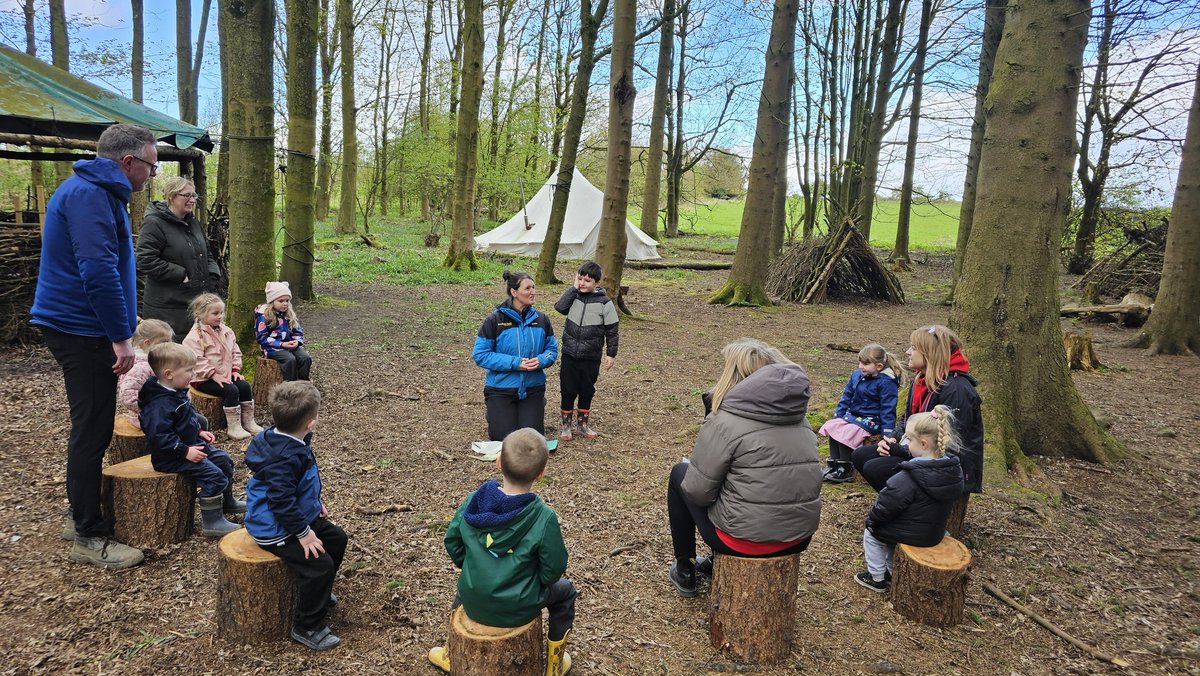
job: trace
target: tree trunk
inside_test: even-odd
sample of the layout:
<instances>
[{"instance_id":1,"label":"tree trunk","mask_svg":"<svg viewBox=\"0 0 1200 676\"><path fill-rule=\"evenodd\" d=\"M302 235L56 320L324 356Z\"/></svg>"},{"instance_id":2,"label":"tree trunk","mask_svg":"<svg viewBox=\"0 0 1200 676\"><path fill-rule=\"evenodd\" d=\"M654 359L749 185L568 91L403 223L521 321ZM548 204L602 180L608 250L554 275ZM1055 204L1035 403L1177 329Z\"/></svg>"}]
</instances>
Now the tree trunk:
<instances>
[{"instance_id":1,"label":"tree trunk","mask_svg":"<svg viewBox=\"0 0 1200 676\"><path fill-rule=\"evenodd\" d=\"M228 205L229 201L229 136L226 130L230 130L229 121L229 111L230 107L229 96L230 87L229 82L229 73L230 67L226 50L219 49L220 76L221 82L221 127L223 132L220 139L218 149L217 203ZM218 28L218 39L220 44L226 44L228 37L228 28L225 12L221 11L219 5L217 18Z\"/></svg>"},{"instance_id":2,"label":"tree trunk","mask_svg":"<svg viewBox=\"0 0 1200 676\"><path fill-rule=\"evenodd\" d=\"M52 62L54 66L69 73L70 54L68 32L64 0L48 0L51 25L51 44ZM56 176L56 187L72 175L73 170L71 161L58 161L54 163Z\"/></svg>"},{"instance_id":3,"label":"tree trunk","mask_svg":"<svg viewBox=\"0 0 1200 676\"><path fill-rule=\"evenodd\" d=\"M791 117L793 105L793 94L795 83L795 69L793 64L789 69L786 111L783 123L783 140L782 151L777 154L776 183L772 198L772 209L770 239L769 260L773 260L782 250L787 220L788 162L788 153L791 136L788 121Z\"/></svg>"},{"instance_id":4,"label":"tree trunk","mask_svg":"<svg viewBox=\"0 0 1200 676\"><path fill-rule=\"evenodd\" d=\"M909 253L909 241L916 154L920 121L926 58L930 26L933 16L933 0L922 0L922 10L916 52L912 68L913 78L912 100L910 108L908 134L907 138L895 245L892 255L892 261L903 269L907 269L911 263Z\"/></svg>"},{"instance_id":5,"label":"tree trunk","mask_svg":"<svg viewBox=\"0 0 1200 676\"><path fill-rule=\"evenodd\" d=\"M230 278L226 322L238 335L240 344L247 346L254 344L253 310L262 300L262 289L276 274L274 239L274 165L273 51L274 3L270 0L221 0L220 11L224 16L227 28L221 50L228 55L228 97L230 150L229 183Z\"/></svg>"},{"instance_id":6,"label":"tree trunk","mask_svg":"<svg viewBox=\"0 0 1200 676\"><path fill-rule=\"evenodd\" d=\"M294 618L296 597L295 578L284 561L277 556L260 548L245 529L239 529L221 538L218 544L216 621L217 635L239 644L255 644L281 642L286 640Z\"/></svg>"},{"instance_id":7,"label":"tree trunk","mask_svg":"<svg viewBox=\"0 0 1200 676\"><path fill-rule=\"evenodd\" d=\"M771 221L778 163L778 153L787 153L789 91L798 11L798 0L775 0L769 44L767 48L763 83L760 98L746 198L733 265L728 281L709 298L709 302L730 305L770 305L764 289L771 241Z\"/></svg>"},{"instance_id":8,"label":"tree trunk","mask_svg":"<svg viewBox=\"0 0 1200 676\"><path fill-rule=\"evenodd\" d=\"M527 624L511 628L490 627L471 620L460 605L451 615L447 646L449 660L456 675L467 676L489 676L503 674L507 676L540 676L546 673L545 659L546 651L543 647L542 619L540 614Z\"/></svg>"},{"instance_id":9,"label":"tree trunk","mask_svg":"<svg viewBox=\"0 0 1200 676\"><path fill-rule=\"evenodd\" d=\"M464 268L477 269L473 238L475 214L476 170L478 155L479 112L483 86L483 0L463 0L463 17L459 41L462 46L461 94L457 116L452 212L452 224L451 241L444 265L460 271Z\"/></svg>"},{"instance_id":10,"label":"tree trunk","mask_svg":"<svg viewBox=\"0 0 1200 676\"><path fill-rule=\"evenodd\" d=\"M678 20L678 30L679 46L677 64L677 78L674 93L674 119L673 123L674 137L671 143L672 151L668 157L667 180L666 236L670 238L679 237L680 203L681 198L683 155L684 149L683 136L684 107L683 102L687 75L686 46L689 27L690 2L684 2Z\"/></svg>"},{"instance_id":11,"label":"tree trunk","mask_svg":"<svg viewBox=\"0 0 1200 676\"><path fill-rule=\"evenodd\" d=\"M994 66L997 49L1003 32L1006 15L1006 0L987 0L974 111L961 206L950 292L946 303L952 303L966 257L967 243L973 226L980 155L982 151L985 128L985 105Z\"/></svg>"},{"instance_id":12,"label":"tree trunk","mask_svg":"<svg viewBox=\"0 0 1200 676\"><path fill-rule=\"evenodd\" d=\"M663 0L661 33L659 46L654 95L652 105L649 144L646 162L646 178L640 229L652 238L658 238L659 203L663 160L664 128L670 96L670 81L673 73L675 0Z\"/></svg>"},{"instance_id":13,"label":"tree trunk","mask_svg":"<svg viewBox=\"0 0 1200 676\"><path fill-rule=\"evenodd\" d=\"M426 0L425 9L423 39L423 45L420 58L419 107L420 128L423 142L430 142L431 119L430 110L431 106L430 97L430 65L432 57L433 22L434 0ZM423 176L419 179L420 193L421 221L425 223L432 223L430 188L430 183L427 177Z\"/></svg>"},{"instance_id":14,"label":"tree trunk","mask_svg":"<svg viewBox=\"0 0 1200 676\"><path fill-rule=\"evenodd\" d=\"M118 413L115 418L113 435L106 453L106 460L109 465L116 465L149 454L150 452L145 434L123 413Z\"/></svg>"},{"instance_id":15,"label":"tree trunk","mask_svg":"<svg viewBox=\"0 0 1200 676\"><path fill-rule=\"evenodd\" d=\"M712 578L710 620L710 641L714 649L728 653L736 659L757 664L769 664L788 659L791 655L795 626L796 593L800 563L800 554L762 558L746 558L722 554L715 558Z\"/></svg>"},{"instance_id":16,"label":"tree trunk","mask_svg":"<svg viewBox=\"0 0 1200 676\"><path fill-rule=\"evenodd\" d=\"M332 110L333 88L332 74L337 56L339 42L336 29L330 31L330 0L321 0L319 35L319 49L321 68L321 121L315 203L315 218L319 221L327 220L330 208L332 175Z\"/></svg>"},{"instance_id":17,"label":"tree trunk","mask_svg":"<svg viewBox=\"0 0 1200 676\"><path fill-rule=\"evenodd\" d=\"M892 92L892 82L900 47L899 30L902 19L901 6L905 4L905 0L889 0L882 42L879 68L875 90L874 103L870 112L864 114L867 121L865 125L866 131L863 141L861 184L856 192L858 204L856 224L865 239L869 242L885 125L889 110L889 102Z\"/></svg>"},{"instance_id":18,"label":"tree trunk","mask_svg":"<svg viewBox=\"0 0 1200 676\"><path fill-rule=\"evenodd\" d=\"M1172 208L1161 281L1150 320L1135 342L1153 354L1200 354L1200 305L1195 301L1200 295L1200 72L1198 70Z\"/></svg>"},{"instance_id":19,"label":"tree trunk","mask_svg":"<svg viewBox=\"0 0 1200 676\"><path fill-rule=\"evenodd\" d=\"M131 59L132 99L140 104L143 100L144 68L145 63L144 56L144 11L143 0L131 0L131 18L133 34L132 42Z\"/></svg>"},{"instance_id":20,"label":"tree trunk","mask_svg":"<svg viewBox=\"0 0 1200 676\"><path fill-rule=\"evenodd\" d=\"M502 96L502 71L507 43L507 24L514 6L514 0L497 0L498 21L496 26L495 51L493 58L493 72L490 102L490 121L487 140L488 144L488 154L487 161L490 166L491 183L484 192L488 194L488 219L499 220L499 198L500 190L495 180L499 176L501 163L499 148L500 126L500 100Z\"/></svg>"},{"instance_id":21,"label":"tree trunk","mask_svg":"<svg viewBox=\"0 0 1200 676\"><path fill-rule=\"evenodd\" d=\"M35 4L35 0L23 0L22 6L26 39L26 53L31 56L36 56ZM30 160L30 178L32 186L45 186L42 160ZM40 152L40 147L30 146L30 152ZM40 209L44 210L45 205L40 205ZM136 3L140 4L140 0L132 0Z\"/></svg>"},{"instance_id":22,"label":"tree trunk","mask_svg":"<svg viewBox=\"0 0 1200 676\"><path fill-rule=\"evenodd\" d=\"M289 282L294 299L311 299L313 295L313 236L315 217L314 203L317 29L320 18L319 6L309 0L286 0L287 42L287 75L288 149L285 189L284 240L280 278Z\"/></svg>"},{"instance_id":23,"label":"tree trunk","mask_svg":"<svg viewBox=\"0 0 1200 676\"><path fill-rule=\"evenodd\" d=\"M550 215L535 274L535 284L559 283L554 274L554 269L568 202L587 105L588 90L595 63L595 44L599 28L607 12L608 0L600 0L593 13L591 0L581 0L580 45L577 69L573 85L569 114L563 130L561 151Z\"/></svg>"},{"instance_id":24,"label":"tree trunk","mask_svg":"<svg viewBox=\"0 0 1200 676\"><path fill-rule=\"evenodd\" d=\"M191 66L192 59L191 42L191 0L176 0L176 66L177 94L180 120L195 124L196 117L194 93L192 89Z\"/></svg>"},{"instance_id":25,"label":"tree trunk","mask_svg":"<svg viewBox=\"0 0 1200 676\"><path fill-rule=\"evenodd\" d=\"M962 622L965 603L968 572L971 561L970 551L955 538L947 536L938 544L932 547L916 547L902 543L896 547L894 557L894 577L891 590L894 609L903 617L934 627L951 627Z\"/></svg>"},{"instance_id":26,"label":"tree trunk","mask_svg":"<svg viewBox=\"0 0 1200 676\"><path fill-rule=\"evenodd\" d=\"M149 455L143 455L134 459L105 467L102 472L107 513L113 516L114 535L123 542L138 548L159 548L186 541L193 533L195 484L190 477L177 473L161 473L154 470Z\"/></svg>"},{"instance_id":27,"label":"tree trunk","mask_svg":"<svg viewBox=\"0 0 1200 676\"><path fill-rule=\"evenodd\" d=\"M615 0L610 72L608 145L604 202L596 251L596 261L602 268L606 285L617 303L621 307L621 284L628 240L626 229L632 149L633 112L636 94L633 78L637 0Z\"/></svg>"},{"instance_id":28,"label":"tree trunk","mask_svg":"<svg viewBox=\"0 0 1200 676\"><path fill-rule=\"evenodd\" d=\"M1103 462L1124 455L1126 450L1095 421L1071 380L1065 359L1058 305L1059 244L1071 198L1070 173L1073 166L1077 95L1090 8L1086 0L1028 0L1012 7L998 52L989 95L975 216L964 267L950 319L959 330L970 354L981 389L986 435L985 476L1003 477L1006 465L1022 474L1028 467L1026 452Z\"/></svg>"},{"instance_id":29,"label":"tree trunk","mask_svg":"<svg viewBox=\"0 0 1200 676\"><path fill-rule=\"evenodd\" d=\"M352 234L357 231L356 215L358 154L354 78L354 24L352 0L337 0L337 24L342 49L340 62L341 70L342 166L339 192L340 196L335 232L340 235Z\"/></svg>"},{"instance_id":30,"label":"tree trunk","mask_svg":"<svg viewBox=\"0 0 1200 676\"><path fill-rule=\"evenodd\" d=\"M1077 170L1083 201L1080 221L1072 249L1067 261L1067 271L1072 274L1084 274L1094 261L1094 245L1104 185L1108 175L1108 158L1111 147L1111 141L1101 117L1101 106L1105 105L1105 90L1108 86L1108 71L1114 28L1117 12L1112 0L1104 0L1100 40L1097 46L1097 56L1088 98L1083 114L1083 124L1079 137ZM1094 165L1090 156L1093 133L1100 126L1100 148L1098 160Z\"/></svg>"}]
</instances>

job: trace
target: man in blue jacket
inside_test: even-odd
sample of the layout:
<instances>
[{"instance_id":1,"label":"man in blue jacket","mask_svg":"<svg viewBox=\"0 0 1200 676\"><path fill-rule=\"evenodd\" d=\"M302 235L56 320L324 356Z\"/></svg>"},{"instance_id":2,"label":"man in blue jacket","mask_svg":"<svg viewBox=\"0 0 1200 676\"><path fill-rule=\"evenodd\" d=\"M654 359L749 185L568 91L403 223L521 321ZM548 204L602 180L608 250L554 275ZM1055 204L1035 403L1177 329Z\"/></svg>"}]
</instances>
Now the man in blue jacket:
<instances>
[{"instance_id":1,"label":"man in blue jacket","mask_svg":"<svg viewBox=\"0 0 1200 676\"><path fill-rule=\"evenodd\" d=\"M72 426L67 448L67 491L76 532L70 560L116 569L137 565L143 558L142 552L111 539L111 529L102 518L100 503L102 461L113 432L117 377L129 370L135 361L131 338L137 323L135 262L127 206L133 191L140 191L157 170L156 138L148 129L119 123L106 129L97 141L97 159L76 161L73 175L61 184L49 202L45 218L39 271L31 322L39 326L45 343L63 370Z\"/></svg>"}]
</instances>

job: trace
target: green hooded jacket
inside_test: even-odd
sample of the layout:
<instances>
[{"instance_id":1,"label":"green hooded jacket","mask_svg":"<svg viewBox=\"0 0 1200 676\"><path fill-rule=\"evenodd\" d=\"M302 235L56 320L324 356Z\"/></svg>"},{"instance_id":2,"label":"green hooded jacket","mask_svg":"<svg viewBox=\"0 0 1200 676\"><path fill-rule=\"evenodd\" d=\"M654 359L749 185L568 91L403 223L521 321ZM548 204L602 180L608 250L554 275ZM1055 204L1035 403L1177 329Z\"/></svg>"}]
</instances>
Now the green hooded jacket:
<instances>
[{"instance_id":1,"label":"green hooded jacket","mask_svg":"<svg viewBox=\"0 0 1200 676\"><path fill-rule=\"evenodd\" d=\"M468 496L449 524L443 543L455 565L461 568L458 584L458 592L467 615L476 622L497 627L515 627L527 623L540 613L546 590L562 576L567 567L568 557L556 513L535 494L506 495L495 480L489 480Z\"/></svg>"}]
</instances>

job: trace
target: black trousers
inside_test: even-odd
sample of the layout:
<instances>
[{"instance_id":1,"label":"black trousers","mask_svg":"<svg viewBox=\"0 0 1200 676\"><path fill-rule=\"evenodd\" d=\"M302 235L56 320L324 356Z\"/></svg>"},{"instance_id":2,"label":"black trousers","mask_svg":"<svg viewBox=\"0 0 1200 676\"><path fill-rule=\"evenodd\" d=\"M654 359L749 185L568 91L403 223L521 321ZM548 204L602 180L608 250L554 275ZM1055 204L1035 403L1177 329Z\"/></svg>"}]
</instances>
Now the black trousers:
<instances>
[{"instance_id":1,"label":"black trousers","mask_svg":"<svg viewBox=\"0 0 1200 676\"><path fill-rule=\"evenodd\" d=\"M348 541L348 537L342 528L324 518L318 517L309 526L322 542L325 552L315 558L305 558L305 553L296 536L289 536L282 545L264 547L283 560L296 577L297 583L296 613L293 628L298 631L311 631L325 626L334 579L343 560Z\"/></svg>"},{"instance_id":2,"label":"black trousers","mask_svg":"<svg viewBox=\"0 0 1200 676\"><path fill-rule=\"evenodd\" d=\"M104 456L113 433L116 404L116 390L117 376L111 371L116 358L110 341L104 337L86 337L63 333L48 327L40 327L46 345L62 369L71 418L71 430L68 441L66 479L67 491L77 535L87 537L111 535L111 527L103 518L101 507L101 475Z\"/></svg>"},{"instance_id":3,"label":"black trousers","mask_svg":"<svg viewBox=\"0 0 1200 676\"><path fill-rule=\"evenodd\" d=\"M495 441L502 441L510 433L518 429L529 427L534 429L539 433L544 434L545 401L545 387L527 390L526 399L519 399L515 392L485 387L484 393L489 439Z\"/></svg>"},{"instance_id":4,"label":"black trousers","mask_svg":"<svg viewBox=\"0 0 1200 676\"><path fill-rule=\"evenodd\" d=\"M547 589L543 597L541 606L547 609L549 618L548 637L550 641L559 641L564 637L567 631L573 627L573 621L575 614L575 602L577 591L573 583L565 578L560 578ZM451 611L461 605L461 600L457 591L452 600Z\"/></svg>"},{"instance_id":5,"label":"black trousers","mask_svg":"<svg viewBox=\"0 0 1200 676\"><path fill-rule=\"evenodd\" d=\"M302 346L293 350L285 349L280 349L271 354L270 358L278 362L285 381L310 380L310 373L312 358Z\"/></svg>"},{"instance_id":6,"label":"black trousers","mask_svg":"<svg viewBox=\"0 0 1200 676\"><path fill-rule=\"evenodd\" d=\"M596 390L595 385L598 378L601 363L600 359L578 359L563 352L560 361L561 410L568 411L575 409L576 396L578 399L578 409L589 410Z\"/></svg>"},{"instance_id":7,"label":"black trousers","mask_svg":"<svg viewBox=\"0 0 1200 676\"><path fill-rule=\"evenodd\" d=\"M698 506L688 500L682 491L681 486L689 464L681 461L672 468L668 484L667 505L675 560L690 567L696 556L696 545L695 534L698 530L701 537L715 554L723 554L748 558L766 558L788 555L804 551L808 546L811 538L783 550L766 555L754 555L742 553L729 548L717 535L715 526L708 517L708 508Z\"/></svg>"},{"instance_id":8,"label":"black trousers","mask_svg":"<svg viewBox=\"0 0 1200 676\"><path fill-rule=\"evenodd\" d=\"M829 459L835 461L850 462L853 449L842 443L830 438L829 441Z\"/></svg>"},{"instance_id":9,"label":"black trousers","mask_svg":"<svg viewBox=\"0 0 1200 676\"><path fill-rule=\"evenodd\" d=\"M878 444L874 444L856 448L851 455L851 460L858 471L877 492L883 488L891 477L899 471L899 465L910 458L890 455L882 456L878 454Z\"/></svg>"},{"instance_id":10,"label":"black trousers","mask_svg":"<svg viewBox=\"0 0 1200 676\"><path fill-rule=\"evenodd\" d=\"M222 449L208 445L205 450L207 458L199 462L193 462L184 458L163 462L154 463L154 470L166 473L179 473L190 477L197 483L200 497L211 497L219 495L232 486L234 470L231 457Z\"/></svg>"},{"instance_id":11,"label":"black trousers","mask_svg":"<svg viewBox=\"0 0 1200 676\"><path fill-rule=\"evenodd\" d=\"M238 380L222 385L210 379L192 386L198 390L209 395L223 398L222 406L226 408L238 406L240 403L253 401L252 389L249 383L244 379Z\"/></svg>"}]
</instances>

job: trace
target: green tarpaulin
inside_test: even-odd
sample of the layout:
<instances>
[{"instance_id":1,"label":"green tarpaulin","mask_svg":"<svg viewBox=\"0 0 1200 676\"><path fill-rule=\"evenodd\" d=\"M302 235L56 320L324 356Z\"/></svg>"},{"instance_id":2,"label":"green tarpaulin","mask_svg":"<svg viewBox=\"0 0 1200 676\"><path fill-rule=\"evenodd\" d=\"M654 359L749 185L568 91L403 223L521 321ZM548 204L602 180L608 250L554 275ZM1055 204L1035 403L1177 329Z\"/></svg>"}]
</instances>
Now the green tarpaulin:
<instances>
[{"instance_id":1,"label":"green tarpaulin","mask_svg":"<svg viewBox=\"0 0 1200 676\"><path fill-rule=\"evenodd\" d=\"M150 129L161 141L182 149L193 147L210 152L214 146L205 129L178 120L100 87L28 55L0 44L0 132L96 140L105 128L115 123L130 123Z\"/></svg>"}]
</instances>

